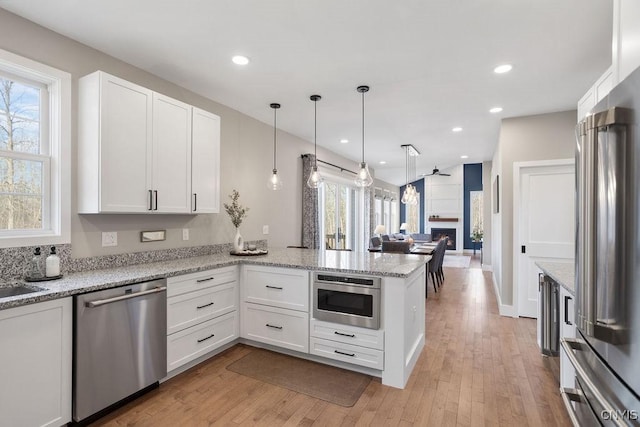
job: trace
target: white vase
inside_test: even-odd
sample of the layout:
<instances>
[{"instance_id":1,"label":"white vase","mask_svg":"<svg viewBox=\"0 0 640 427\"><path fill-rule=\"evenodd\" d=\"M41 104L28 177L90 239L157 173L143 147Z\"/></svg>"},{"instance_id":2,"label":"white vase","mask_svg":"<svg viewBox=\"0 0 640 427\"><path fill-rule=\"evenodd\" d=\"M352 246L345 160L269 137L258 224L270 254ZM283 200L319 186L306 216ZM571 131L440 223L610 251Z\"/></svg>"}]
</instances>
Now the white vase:
<instances>
[{"instance_id":1,"label":"white vase","mask_svg":"<svg viewBox=\"0 0 640 427\"><path fill-rule=\"evenodd\" d=\"M234 251L236 252L240 252L244 250L244 240L240 233L239 228L238 226L236 229L236 233L233 244L234 246Z\"/></svg>"}]
</instances>

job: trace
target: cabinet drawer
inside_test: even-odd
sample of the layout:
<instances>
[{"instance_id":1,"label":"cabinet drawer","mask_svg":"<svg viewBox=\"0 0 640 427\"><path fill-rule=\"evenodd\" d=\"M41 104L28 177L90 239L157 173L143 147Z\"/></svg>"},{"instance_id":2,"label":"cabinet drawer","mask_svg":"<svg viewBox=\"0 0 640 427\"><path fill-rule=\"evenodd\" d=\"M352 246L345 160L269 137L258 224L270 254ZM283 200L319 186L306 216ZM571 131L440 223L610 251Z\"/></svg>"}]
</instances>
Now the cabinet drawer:
<instances>
[{"instance_id":1,"label":"cabinet drawer","mask_svg":"<svg viewBox=\"0 0 640 427\"><path fill-rule=\"evenodd\" d=\"M309 275L307 271L290 269L270 268L251 266L244 267L243 287L244 295L243 301L279 307L308 312L309 300Z\"/></svg>"},{"instance_id":2,"label":"cabinet drawer","mask_svg":"<svg viewBox=\"0 0 640 427\"><path fill-rule=\"evenodd\" d=\"M316 355L332 359L368 367L379 370L383 370L384 366L384 352L379 350L342 343L311 337L310 340L310 353Z\"/></svg>"},{"instance_id":3,"label":"cabinet drawer","mask_svg":"<svg viewBox=\"0 0 640 427\"><path fill-rule=\"evenodd\" d=\"M167 334L171 334L186 328L202 322L230 312L236 310L236 304L237 282L231 282L220 285L206 288L195 292L191 292L168 298L167 303Z\"/></svg>"},{"instance_id":4,"label":"cabinet drawer","mask_svg":"<svg viewBox=\"0 0 640 427\"><path fill-rule=\"evenodd\" d=\"M384 350L384 330L375 330L344 325L327 322L319 321L315 319L310 319L310 336L339 342L381 350Z\"/></svg>"},{"instance_id":5,"label":"cabinet drawer","mask_svg":"<svg viewBox=\"0 0 640 427\"><path fill-rule=\"evenodd\" d=\"M237 267L234 266L217 269L209 270L167 278L167 297L170 297L198 290L209 287L214 286L233 281L237 281Z\"/></svg>"},{"instance_id":6,"label":"cabinet drawer","mask_svg":"<svg viewBox=\"0 0 640 427\"><path fill-rule=\"evenodd\" d=\"M303 312L296 311L264 306L256 304L244 303L242 316L243 328L243 333L241 337L301 352L308 353L308 314Z\"/></svg>"},{"instance_id":7,"label":"cabinet drawer","mask_svg":"<svg viewBox=\"0 0 640 427\"><path fill-rule=\"evenodd\" d=\"M221 346L234 340L237 336L237 312L232 312L181 331L167 337L167 371L171 371L190 361L195 359Z\"/></svg>"}]
</instances>

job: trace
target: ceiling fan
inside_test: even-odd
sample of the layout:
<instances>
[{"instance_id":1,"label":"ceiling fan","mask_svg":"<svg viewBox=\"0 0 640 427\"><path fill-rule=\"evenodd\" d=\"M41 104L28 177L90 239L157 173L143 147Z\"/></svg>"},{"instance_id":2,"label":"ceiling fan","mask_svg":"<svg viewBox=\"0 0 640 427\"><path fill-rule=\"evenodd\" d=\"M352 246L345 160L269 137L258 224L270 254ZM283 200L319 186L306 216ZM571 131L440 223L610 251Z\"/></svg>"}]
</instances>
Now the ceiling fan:
<instances>
[{"instance_id":1,"label":"ceiling fan","mask_svg":"<svg viewBox=\"0 0 640 427\"><path fill-rule=\"evenodd\" d=\"M444 176L450 176L450 174L445 173L441 173L439 169L435 166L432 173L430 174L426 174L423 176L431 176L435 175Z\"/></svg>"}]
</instances>

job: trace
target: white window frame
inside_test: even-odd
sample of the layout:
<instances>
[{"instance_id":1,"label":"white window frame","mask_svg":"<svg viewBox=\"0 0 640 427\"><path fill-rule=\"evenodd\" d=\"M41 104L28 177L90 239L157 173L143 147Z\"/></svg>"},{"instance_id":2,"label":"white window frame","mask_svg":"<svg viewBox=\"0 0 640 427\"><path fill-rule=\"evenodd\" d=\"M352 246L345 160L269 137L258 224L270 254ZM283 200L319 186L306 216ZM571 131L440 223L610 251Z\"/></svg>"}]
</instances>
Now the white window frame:
<instances>
[{"instance_id":1,"label":"white window frame","mask_svg":"<svg viewBox=\"0 0 640 427\"><path fill-rule=\"evenodd\" d=\"M3 230L0 234L0 248L70 243L70 222L71 186L70 181L71 155L71 74L12 53L4 50L0 49L0 70L18 77L44 84L48 88L49 96L49 116L41 122L48 121L48 135L49 139L48 152L50 157L48 171L48 195L46 185L44 189L43 220L48 214L48 227L38 230ZM45 167L43 174L47 172Z\"/></svg>"}]
</instances>

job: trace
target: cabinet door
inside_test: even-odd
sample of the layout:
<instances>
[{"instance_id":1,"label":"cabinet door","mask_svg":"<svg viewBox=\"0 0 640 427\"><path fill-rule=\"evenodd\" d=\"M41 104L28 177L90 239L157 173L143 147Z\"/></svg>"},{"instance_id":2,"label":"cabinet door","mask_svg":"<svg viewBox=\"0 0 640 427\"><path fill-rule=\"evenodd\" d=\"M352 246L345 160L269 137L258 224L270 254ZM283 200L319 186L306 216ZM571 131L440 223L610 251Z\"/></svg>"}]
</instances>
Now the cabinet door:
<instances>
[{"instance_id":1,"label":"cabinet door","mask_svg":"<svg viewBox=\"0 0 640 427\"><path fill-rule=\"evenodd\" d=\"M191 209L193 213L219 213L220 175L220 118L216 115L194 107L192 119L192 201Z\"/></svg>"},{"instance_id":2,"label":"cabinet door","mask_svg":"<svg viewBox=\"0 0 640 427\"><path fill-rule=\"evenodd\" d=\"M72 307L71 298L67 298L8 309L0 311L0 342L2 346L0 353L0 426L59 426L71 421L71 378L72 348Z\"/></svg>"},{"instance_id":3,"label":"cabinet door","mask_svg":"<svg viewBox=\"0 0 640 427\"><path fill-rule=\"evenodd\" d=\"M575 338L576 332L574 321L575 317L574 310L574 300L572 295L567 290L560 286L560 310L561 318L559 319L560 323L560 338ZM564 350L561 347L560 354L560 384L562 388L575 388L575 371Z\"/></svg>"},{"instance_id":4,"label":"cabinet door","mask_svg":"<svg viewBox=\"0 0 640 427\"><path fill-rule=\"evenodd\" d=\"M134 213L147 212L149 208L149 193L151 177L152 107L152 91L101 72L101 82L100 101L96 100L100 105L100 123L95 131L100 133L100 155L99 159L100 181L98 191L101 195L99 211L104 212L127 212Z\"/></svg>"},{"instance_id":5,"label":"cabinet door","mask_svg":"<svg viewBox=\"0 0 640 427\"><path fill-rule=\"evenodd\" d=\"M153 191L153 211L160 213L189 213L191 209L190 197L191 191L191 109L189 105L157 93L153 93L153 136L152 187L148 189Z\"/></svg>"}]
</instances>

